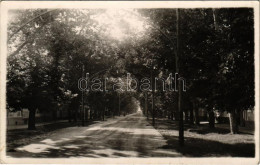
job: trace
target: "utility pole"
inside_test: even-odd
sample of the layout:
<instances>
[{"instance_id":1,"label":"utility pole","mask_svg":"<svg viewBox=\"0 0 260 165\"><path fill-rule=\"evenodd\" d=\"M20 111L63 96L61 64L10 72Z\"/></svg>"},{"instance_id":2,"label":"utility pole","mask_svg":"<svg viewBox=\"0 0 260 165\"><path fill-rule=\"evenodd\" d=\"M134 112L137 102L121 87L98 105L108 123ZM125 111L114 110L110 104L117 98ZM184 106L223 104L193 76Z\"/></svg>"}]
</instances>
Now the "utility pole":
<instances>
[{"instance_id":1,"label":"utility pole","mask_svg":"<svg viewBox=\"0 0 260 165\"><path fill-rule=\"evenodd\" d=\"M85 114L84 101L84 90L82 90L82 111L83 115L82 120L82 126L86 125L85 124ZM82 79L84 76L84 68L85 70L84 65L83 63L82 70Z\"/></svg>"},{"instance_id":2,"label":"utility pole","mask_svg":"<svg viewBox=\"0 0 260 165\"><path fill-rule=\"evenodd\" d=\"M154 87L155 89L154 84L154 79L153 74L154 70L154 66L152 65L151 75L152 81L152 125L155 126L155 121L154 106Z\"/></svg>"},{"instance_id":3,"label":"utility pole","mask_svg":"<svg viewBox=\"0 0 260 165\"><path fill-rule=\"evenodd\" d=\"M120 117L120 93L118 93L119 97L119 105L118 103L119 108L118 106L119 115Z\"/></svg>"},{"instance_id":4,"label":"utility pole","mask_svg":"<svg viewBox=\"0 0 260 165\"><path fill-rule=\"evenodd\" d=\"M147 101L147 92L145 92L145 109L147 117L147 121L148 120L149 114L148 114Z\"/></svg>"},{"instance_id":5,"label":"utility pole","mask_svg":"<svg viewBox=\"0 0 260 165\"><path fill-rule=\"evenodd\" d=\"M182 95L181 89L182 90L180 81L179 83L178 81L178 103L179 119L179 145L182 146L184 145L184 134L183 117L183 112L181 99ZM180 37L179 26L179 10L177 7L176 12L176 28L177 44L177 52L175 57L176 59L176 72L178 73L180 72L179 65L180 49L180 40L179 35Z\"/></svg>"}]
</instances>

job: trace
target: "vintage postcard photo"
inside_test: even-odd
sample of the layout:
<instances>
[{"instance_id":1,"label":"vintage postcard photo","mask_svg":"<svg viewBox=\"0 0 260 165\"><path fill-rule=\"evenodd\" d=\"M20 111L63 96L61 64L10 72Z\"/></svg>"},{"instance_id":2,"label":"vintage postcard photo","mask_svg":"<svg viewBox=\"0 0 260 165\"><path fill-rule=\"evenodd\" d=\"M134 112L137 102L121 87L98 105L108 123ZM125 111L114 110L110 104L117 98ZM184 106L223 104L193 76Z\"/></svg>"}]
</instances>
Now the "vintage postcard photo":
<instances>
[{"instance_id":1,"label":"vintage postcard photo","mask_svg":"<svg viewBox=\"0 0 260 165\"><path fill-rule=\"evenodd\" d=\"M81 163L176 164L244 164L257 164L259 160L259 3L255 1L242 2L171 2L167 1L135 2L52 2L48 1L36 2L12 2L1 2L1 90L1 163Z\"/></svg>"}]
</instances>

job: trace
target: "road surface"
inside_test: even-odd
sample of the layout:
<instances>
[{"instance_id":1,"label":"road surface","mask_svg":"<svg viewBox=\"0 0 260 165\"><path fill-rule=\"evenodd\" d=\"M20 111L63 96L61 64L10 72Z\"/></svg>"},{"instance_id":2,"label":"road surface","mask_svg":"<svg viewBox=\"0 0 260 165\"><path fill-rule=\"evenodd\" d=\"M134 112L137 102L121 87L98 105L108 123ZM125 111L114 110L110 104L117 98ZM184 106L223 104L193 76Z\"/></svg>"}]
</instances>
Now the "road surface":
<instances>
[{"instance_id":1,"label":"road surface","mask_svg":"<svg viewBox=\"0 0 260 165\"><path fill-rule=\"evenodd\" d=\"M7 153L8 157L39 157L52 158L57 157L61 158L76 157L90 157L94 158L99 157L106 157L110 158L117 157L177 157L181 155L172 149L170 150L164 149L163 146L166 145L166 141L159 132L152 127L146 120L145 116L140 112L123 117L120 117L85 127L72 127L61 129L52 134L46 139L40 139L28 145L15 148L16 152Z\"/></svg>"}]
</instances>

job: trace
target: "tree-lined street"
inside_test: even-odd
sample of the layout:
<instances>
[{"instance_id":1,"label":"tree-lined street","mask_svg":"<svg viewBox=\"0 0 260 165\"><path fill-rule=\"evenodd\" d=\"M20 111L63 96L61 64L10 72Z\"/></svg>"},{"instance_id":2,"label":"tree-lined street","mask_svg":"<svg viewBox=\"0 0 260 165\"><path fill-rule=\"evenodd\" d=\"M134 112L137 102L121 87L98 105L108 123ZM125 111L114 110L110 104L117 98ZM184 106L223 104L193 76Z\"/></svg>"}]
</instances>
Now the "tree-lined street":
<instances>
[{"instance_id":1,"label":"tree-lined street","mask_svg":"<svg viewBox=\"0 0 260 165\"><path fill-rule=\"evenodd\" d=\"M255 112L254 51L254 12L252 8L212 8L180 9L175 8L163 9L49 9L9 10L8 25L7 85L7 114L9 125L27 124L28 131L21 130L21 138L27 135L30 142L21 145L15 144L13 148L7 148L8 154L19 157L72 157L76 156L89 157L152 157L205 156L241 156L252 157L254 153L254 116ZM67 119L67 123L58 128L53 128L54 132L42 129L36 124L52 122ZM8 132L7 141L16 135L15 129ZM37 136L37 130L41 136L52 132L48 138L40 136L38 140L30 137ZM219 148L226 148L227 152L223 151ZM242 131L238 128L249 131Z\"/></svg>"},{"instance_id":2,"label":"tree-lined street","mask_svg":"<svg viewBox=\"0 0 260 165\"><path fill-rule=\"evenodd\" d=\"M182 155L172 150L166 150L162 148L166 143L166 141L161 134L148 123L145 116L144 117L139 110L139 112L123 117L92 125L88 127L74 127L62 129L53 134L46 139L42 139L35 141L28 145L17 148L16 152L10 153L10 156L23 157L152 157L176 157Z\"/></svg>"}]
</instances>

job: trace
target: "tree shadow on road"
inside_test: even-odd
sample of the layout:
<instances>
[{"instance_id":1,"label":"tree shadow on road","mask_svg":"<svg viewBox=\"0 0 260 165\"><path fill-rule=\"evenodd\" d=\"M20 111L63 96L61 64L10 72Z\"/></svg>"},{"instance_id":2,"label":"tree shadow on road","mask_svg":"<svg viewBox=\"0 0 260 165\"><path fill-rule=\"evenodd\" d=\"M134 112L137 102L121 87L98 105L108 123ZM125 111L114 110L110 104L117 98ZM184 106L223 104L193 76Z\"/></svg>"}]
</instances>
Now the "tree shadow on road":
<instances>
[{"instance_id":1,"label":"tree shadow on road","mask_svg":"<svg viewBox=\"0 0 260 165\"><path fill-rule=\"evenodd\" d=\"M43 140L34 140L37 142L19 148L14 152L6 154L15 157L23 157L46 158L58 158L81 157L91 157L95 158L104 157L178 157L224 157L228 156L237 157L254 157L255 153L254 144L250 141L243 143L237 143L237 141L233 141L233 144L216 140L216 139L203 138L203 135L198 136L198 133L191 133L189 137L185 135L185 146L181 147L178 144L178 136L176 135L178 128L178 124L164 125L160 124L158 121L155 127L159 132L153 129L154 128L144 120L136 126L128 123L121 123L119 119L119 123L113 124L110 123L102 127L96 126L89 129L81 128L83 129L76 128L67 132L64 130L64 134L53 136ZM166 135L159 131L166 130L168 132L173 130L173 134ZM228 137L230 136L223 135L223 137ZM185 126L187 131L189 127ZM80 133L76 135L78 131ZM117 127L119 125L122 127Z\"/></svg>"},{"instance_id":2,"label":"tree shadow on road","mask_svg":"<svg viewBox=\"0 0 260 165\"><path fill-rule=\"evenodd\" d=\"M69 139L64 138L64 140L51 139L51 138L35 143L31 143L30 145L20 147L14 152L7 154L13 157L31 157L40 158L79 157L91 157L95 158L102 157L145 157L162 156L164 155L156 152L163 140L165 143L165 140L160 136L162 138L156 138L156 136L147 134L146 135L136 134L132 128L129 132L122 132L122 130L115 130L117 129L108 130L104 130L88 130L88 135L84 136L80 136ZM157 146L152 146L156 144Z\"/></svg>"},{"instance_id":3,"label":"tree shadow on road","mask_svg":"<svg viewBox=\"0 0 260 165\"><path fill-rule=\"evenodd\" d=\"M178 132L179 128L178 121L172 121L165 119L157 119L154 128L158 130L163 136L167 140L167 144L161 148L166 149L174 149L179 152L184 156L193 157L223 157L227 156L238 157L254 157L255 153L255 145L252 138L253 138L252 134L246 133L241 133L238 135L231 135L229 129L225 128L220 128L210 129L207 125L193 126L195 125L184 124L185 138L185 146L181 147L178 142ZM229 139L223 139L225 138L231 138ZM151 120L148 121L151 123Z\"/></svg>"}]
</instances>

